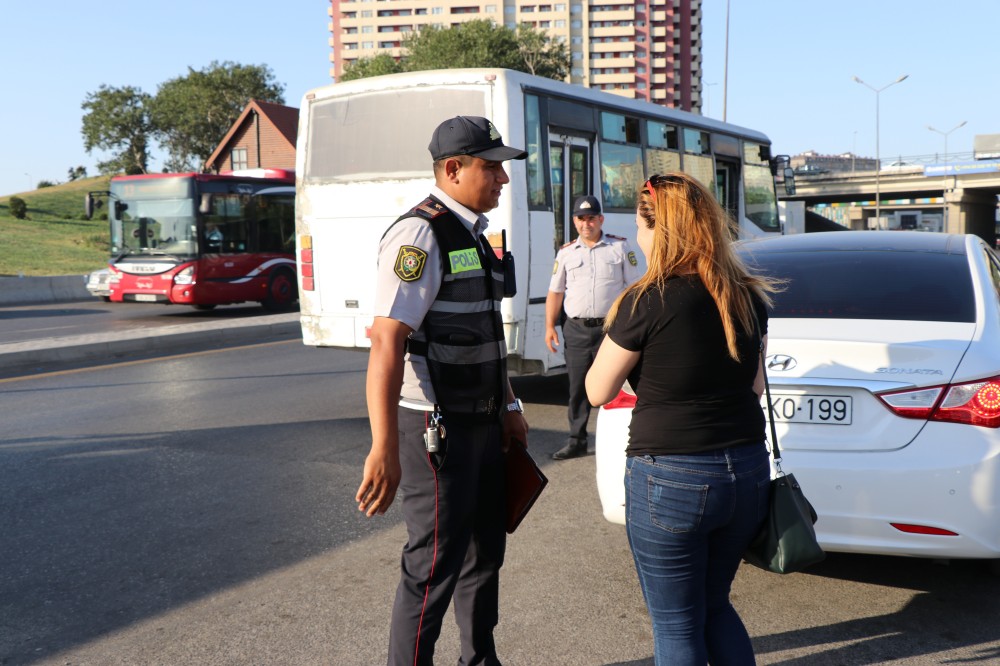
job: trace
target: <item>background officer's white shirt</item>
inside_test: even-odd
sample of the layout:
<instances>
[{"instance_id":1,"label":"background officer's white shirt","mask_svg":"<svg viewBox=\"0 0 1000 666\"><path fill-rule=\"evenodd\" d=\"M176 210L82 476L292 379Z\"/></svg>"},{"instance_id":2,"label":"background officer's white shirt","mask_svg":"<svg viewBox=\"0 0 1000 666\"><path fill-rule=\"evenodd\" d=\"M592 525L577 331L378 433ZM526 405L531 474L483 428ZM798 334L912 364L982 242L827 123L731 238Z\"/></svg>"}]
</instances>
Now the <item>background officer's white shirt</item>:
<instances>
[{"instance_id":1,"label":"background officer's white shirt","mask_svg":"<svg viewBox=\"0 0 1000 666\"><path fill-rule=\"evenodd\" d=\"M412 337L423 340L422 323L440 288L443 278L441 251L428 221L420 217L408 217L393 225L380 242L379 248L374 316L393 318L416 331ZM435 398L424 357L406 354L400 405L420 409L432 409ZM428 253L419 279L409 282L402 281L394 271L401 246L414 246ZM435 186L430 193L451 209L475 239L487 228L488 223L486 218L471 211L457 202Z\"/></svg>"},{"instance_id":2,"label":"background officer's white shirt","mask_svg":"<svg viewBox=\"0 0 1000 666\"><path fill-rule=\"evenodd\" d=\"M602 318L606 316L613 302L626 287L636 281L641 275L636 258L626 239L602 233L601 239L591 248L579 239L562 247L556 255L556 261L548 291L564 293L563 307L568 317L581 318Z\"/></svg>"}]
</instances>

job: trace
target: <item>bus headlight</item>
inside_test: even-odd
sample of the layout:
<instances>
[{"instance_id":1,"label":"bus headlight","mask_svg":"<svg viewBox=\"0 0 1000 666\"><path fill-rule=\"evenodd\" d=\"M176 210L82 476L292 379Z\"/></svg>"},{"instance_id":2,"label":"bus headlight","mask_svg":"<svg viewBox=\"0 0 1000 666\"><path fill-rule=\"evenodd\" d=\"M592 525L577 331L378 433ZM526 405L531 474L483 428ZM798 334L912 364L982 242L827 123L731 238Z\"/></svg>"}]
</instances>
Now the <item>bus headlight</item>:
<instances>
[{"instance_id":1,"label":"bus headlight","mask_svg":"<svg viewBox=\"0 0 1000 666\"><path fill-rule=\"evenodd\" d=\"M195 266L191 265L183 269L176 274L173 281L175 285L191 285L195 283Z\"/></svg>"}]
</instances>

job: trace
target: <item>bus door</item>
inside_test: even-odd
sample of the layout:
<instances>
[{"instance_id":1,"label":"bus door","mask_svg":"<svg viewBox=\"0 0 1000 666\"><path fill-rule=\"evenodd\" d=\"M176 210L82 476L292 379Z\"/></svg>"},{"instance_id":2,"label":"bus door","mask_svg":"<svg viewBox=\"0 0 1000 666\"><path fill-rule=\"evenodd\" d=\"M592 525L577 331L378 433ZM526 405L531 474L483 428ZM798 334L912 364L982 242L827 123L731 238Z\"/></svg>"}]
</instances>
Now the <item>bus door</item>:
<instances>
[{"instance_id":1,"label":"bus door","mask_svg":"<svg viewBox=\"0 0 1000 666\"><path fill-rule=\"evenodd\" d=\"M250 225L245 212L251 196L241 193L216 192L211 195L209 211L203 216L201 238L202 255L199 274L199 299L212 303L238 302L251 299L246 298L246 291L257 291L249 289L247 276L251 274L257 262L256 256L249 255Z\"/></svg>"},{"instance_id":2,"label":"bus door","mask_svg":"<svg viewBox=\"0 0 1000 666\"><path fill-rule=\"evenodd\" d=\"M735 137L714 132L711 136L711 151L715 157L715 193L718 201L727 211L738 226L742 229L743 223L740 202L740 167L742 154L740 141Z\"/></svg>"},{"instance_id":3,"label":"bus door","mask_svg":"<svg viewBox=\"0 0 1000 666\"><path fill-rule=\"evenodd\" d=\"M592 180L591 159L592 151L590 141L581 137L562 135L559 141L553 141L550 145L550 174L553 199L554 224L553 257L562 245L575 239L578 234L572 219L572 205L577 197L587 194L595 194L590 192Z\"/></svg>"},{"instance_id":4,"label":"bus door","mask_svg":"<svg viewBox=\"0 0 1000 666\"><path fill-rule=\"evenodd\" d=\"M715 169L715 193L719 202L726 210L738 226L742 226L739 202L740 198L739 193L739 162L717 157Z\"/></svg>"},{"instance_id":5,"label":"bus door","mask_svg":"<svg viewBox=\"0 0 1000 666\"><path fill-rule=\"evenodd\" d=\"M552 263L561 246L577 238L578 234L572 219L572 209L574 200L581 195L592 194L593 171L591 165L593 152L591 143L587 138L560 134L554 130L550 130L550 175L554 220L554 235L552 239ZM557 367L565 365L562 348L557 346L557 353L551 353L541 340L528 342L533 347L528 351L546 357L546 367ZM543 328L541 337L545 337Z\"/></svg>"}]
</instances>

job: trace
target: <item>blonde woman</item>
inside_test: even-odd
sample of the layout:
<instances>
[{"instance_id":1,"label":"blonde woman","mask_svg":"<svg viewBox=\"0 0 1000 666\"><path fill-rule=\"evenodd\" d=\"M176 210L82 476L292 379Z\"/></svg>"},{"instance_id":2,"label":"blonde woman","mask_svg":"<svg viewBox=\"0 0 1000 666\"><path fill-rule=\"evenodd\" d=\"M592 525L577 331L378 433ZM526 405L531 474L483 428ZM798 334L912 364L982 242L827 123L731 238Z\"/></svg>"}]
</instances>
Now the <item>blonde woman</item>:
<instances>
[{"instance_id":1,"label":"blonde woman","mask_svg":"<svg viewBox=\"0 0 1000 666\"><path fill-rule=\"evenodd\" d=\"M764 387L758 351L766 344L767 309L775 284L748 271L732 249L733 223L708 190L685 173L651 177L639 193L636 219L638 244L647 259L648 272L621 294L608 313L605 337L586 379L588 398L596 406L612 400L627 379L638 398L631 419L625 482L627 535L653 627L656 665L739 665L755 663L751 642L743 623L729 601L730 587L747 546L760 526L768 502L769 460L764 440L765 422L759 399Z\"/></svg>"}]
</instances>

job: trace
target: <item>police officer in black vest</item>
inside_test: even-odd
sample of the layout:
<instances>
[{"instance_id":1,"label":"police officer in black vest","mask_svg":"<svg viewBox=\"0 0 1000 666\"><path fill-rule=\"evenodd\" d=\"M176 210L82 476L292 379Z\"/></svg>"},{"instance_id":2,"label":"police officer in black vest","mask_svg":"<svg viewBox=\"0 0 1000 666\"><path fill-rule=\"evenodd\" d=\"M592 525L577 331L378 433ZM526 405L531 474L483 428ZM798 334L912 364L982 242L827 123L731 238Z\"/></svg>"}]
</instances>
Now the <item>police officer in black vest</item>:
<instances>
[{"instance_id":1,"label":"police officer in black vest","mask_svg":"<svg viewBox=\"0 0 1000 666\"><path fill-rule=\"evenodd\" d=\"M408 536L402 555L402 572L393 608L388 663L394 665L432 664L435 645L448 604L453 601L461 639L460 664L499 665L492 633L498 621L498 581L505 550L503 453L513 440L526 443L528 427L507 379L505 343L499 305L504 294L503 265L482 235L488 223L484 213L497 207L503 185L510 181L502 162L527 157L527 152L506 146L494 125L483 117L459 116L446 121L435 130L430 144L435 180L430 196L398 219L380 242L375 309L366 391L373 441L357 496L360 510L371 516L386 512L399 489Z\"/></svg>"}]
</instances>

